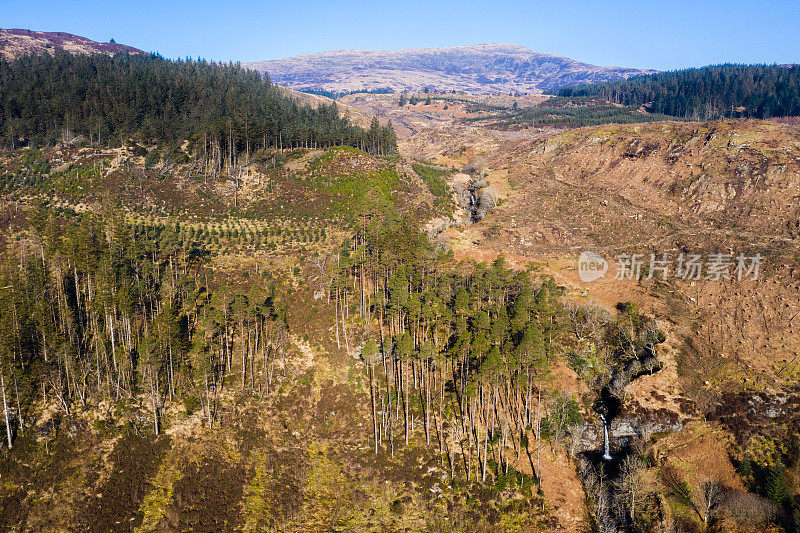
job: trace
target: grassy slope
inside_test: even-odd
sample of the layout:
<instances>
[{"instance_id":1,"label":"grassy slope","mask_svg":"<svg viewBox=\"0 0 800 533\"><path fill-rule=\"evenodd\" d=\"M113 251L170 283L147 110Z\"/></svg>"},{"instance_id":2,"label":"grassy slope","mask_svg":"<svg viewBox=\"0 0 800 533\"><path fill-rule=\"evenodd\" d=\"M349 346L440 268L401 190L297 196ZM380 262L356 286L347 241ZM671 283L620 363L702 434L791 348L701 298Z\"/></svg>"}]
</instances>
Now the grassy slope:
<instances>
[{"instance_id":1,"label":"grassy slope","mask_svg":"<svg viewBox=\"0 0 800 533\"><path fill-rule=\"evenodd\" d=\"M776 410L770 418L767 406L786 401L775 397L787 394L790 403L797 401L798 353L798 324L795 316L800 305L800 244L796 229L798 192L800 188L800 133L796 127L759 121L730 121L711 123L663 123L583 128L538 139L504 143L490 158L490 181L499 177L510 182L509 200L475 226L443 235L458 246L456 256L490 260L501 252L521 266L534 259L572 290L576 301L612 307L619 301L634 301L659 316L669 338L662 353L666 368L652 376L644 376L629 387L625 412L637 416L681 420L689 424L658 447L661 460L676 461L696 490L708 476L765 493L765 479L742 465L751 460L786 463L781 479L791 494L799 494L797 453L792 452L800 421L792 408ZM761 252L766 258L758 282L614 281L614 258L621 253L707 253ZM589 283L579 281L575 267L578 252L593 249L609 258L612 270L605 280ZM660 487L659 468L650 469L649 481ZM690 445L702 434L701 444Z\"/></svg>"}]
</instances>

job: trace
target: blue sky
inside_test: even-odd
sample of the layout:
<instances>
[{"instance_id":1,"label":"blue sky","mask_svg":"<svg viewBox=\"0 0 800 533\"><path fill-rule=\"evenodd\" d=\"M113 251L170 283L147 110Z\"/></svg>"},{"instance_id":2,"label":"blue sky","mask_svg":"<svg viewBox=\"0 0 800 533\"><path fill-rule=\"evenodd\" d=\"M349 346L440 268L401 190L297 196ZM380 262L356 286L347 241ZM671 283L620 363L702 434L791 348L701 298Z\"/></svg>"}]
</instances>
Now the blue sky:
<instances>
[{"instance_id":1,"label":"blue sky","mask_svg":"<svg viewBox=\"0 0 800 533\"><path fill-rule=\"evenodd\" d=\"M443 2L410 0L399 2L333 0L292 2L180 1L25 1L0 0L0 27L69 32L101 41L114 40L173 58L191 56L217 60L252 61L277 58L332 49L386 49L445 46L491 42L509 42L595 64L659 69L663 70L725 62L800 63L800 0L744 1L737 0L549 1L515 1L511 0Z\"/></svg>"}]
</instances>

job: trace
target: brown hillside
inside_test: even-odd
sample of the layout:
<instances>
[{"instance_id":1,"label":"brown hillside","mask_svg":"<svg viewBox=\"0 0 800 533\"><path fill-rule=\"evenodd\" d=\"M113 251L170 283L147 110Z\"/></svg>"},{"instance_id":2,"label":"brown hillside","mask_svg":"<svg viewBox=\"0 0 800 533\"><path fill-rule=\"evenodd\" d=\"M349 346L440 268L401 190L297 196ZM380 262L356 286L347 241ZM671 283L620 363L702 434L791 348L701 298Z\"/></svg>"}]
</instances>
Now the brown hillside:
<instances>
[{"instance_id":1,"label":"brown hillside","mask_svg":"<svg viewBox=\"0 0 800 533\"><path fill-rule=\"evenodd\" d=\"M505 201L478 224L446 230L438 239L451 245L459 256L489 261L502 252L519 265L534 260L583 297L610 307L619 301L634 300L675 324L672 381L663 373L651 383L659 396L668 396L680 386L702 404L711 404L726 390L775 390L794 380L800 367L800 345L797 334L800 305L800 212L800 128L763 121L728 121L715 123L663 123L599 126L521 140L506 140L488 135L479 144L459 145L446 133L425 132L425 140L440 140L436 157L451 164L482 167ZM702 254L721 253L763 254L764 266L757 282L670 280L666 283L614 279L615 258L621 253L667 253L674 257L681 252ZM576 267L577 254L586 249L600 253L612 264L605 280L585 284L578 279ZM676 374L678 359L682 361L680 380Z\"/></svg>"}]
</instances>

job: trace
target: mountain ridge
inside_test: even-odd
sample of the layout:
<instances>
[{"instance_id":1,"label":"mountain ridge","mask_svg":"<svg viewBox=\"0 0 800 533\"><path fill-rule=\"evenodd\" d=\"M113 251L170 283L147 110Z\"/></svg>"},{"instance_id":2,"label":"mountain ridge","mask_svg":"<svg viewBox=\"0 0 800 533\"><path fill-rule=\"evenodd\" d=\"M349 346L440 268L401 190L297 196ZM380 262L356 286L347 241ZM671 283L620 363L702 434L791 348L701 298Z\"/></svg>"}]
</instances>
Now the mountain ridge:
<instances>
[{"instance_id":1,"label":"mountain ridge","mask_svg":"<svg viewBox=\"0 0 800 533\"><path fill-rule=\"evenodd\" d=\"M395 91L418 91L428 88L440 91L462 91L476 93L501 93L514 92L537 93L574 84L622 79L634 75L652 73L657 71L610 66L597 66L556 55L534 51L522 45L506 43L482 43L477 45L455 46L435 48L412 48L397 50L351 50L341 49L274 60L242 63L244 67L270 74L273 81L295 89L311 89L343 92L364 90L387 89Z\"/></svg>"}]
</instances>

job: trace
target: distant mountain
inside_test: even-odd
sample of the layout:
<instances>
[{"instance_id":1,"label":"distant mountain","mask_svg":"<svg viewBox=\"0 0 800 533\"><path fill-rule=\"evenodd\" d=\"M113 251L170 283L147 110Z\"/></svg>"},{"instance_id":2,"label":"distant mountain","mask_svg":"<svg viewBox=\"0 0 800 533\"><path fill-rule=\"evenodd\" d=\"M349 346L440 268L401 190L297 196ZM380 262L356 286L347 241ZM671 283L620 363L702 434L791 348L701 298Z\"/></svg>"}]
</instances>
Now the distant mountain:
<instances>
[{"instance_id":1,"label":"distant mountain","mask_svg":"<svg viewBox=\"0 0 800 533\"><path fill-rule=\"evenodd\" d=\"M421 48L391 51L351 50L338 50L277 60L245 63L245 67L269 73L273 81L298 90L311 89L341 92L387 88L396 91L419 91L427 87L441 91L455 90L476 93L520 92L537 93L570 85L623 79L635 75L655 72L627 68L595 66L559 56L537 52L520 45L506 44L481 44L480 45L437 48Z\"/></svg>"},{"instance_id":2,"label":"distant mountain","mask_svg":"<svg viewBox=\"0 0 800 533\"><path fill-rule=\"evenodd\" d=\"M75 54L106 54L111 55L118 53L145 54L146 52L129 46L115 43L99 43L84 37L62 32L43 32L20 29L0 29L0 58L8 60L12 60L26 54L54 53L54 51L59 50Z\"/></svg>"}]
</instances>

